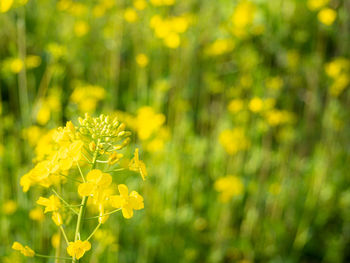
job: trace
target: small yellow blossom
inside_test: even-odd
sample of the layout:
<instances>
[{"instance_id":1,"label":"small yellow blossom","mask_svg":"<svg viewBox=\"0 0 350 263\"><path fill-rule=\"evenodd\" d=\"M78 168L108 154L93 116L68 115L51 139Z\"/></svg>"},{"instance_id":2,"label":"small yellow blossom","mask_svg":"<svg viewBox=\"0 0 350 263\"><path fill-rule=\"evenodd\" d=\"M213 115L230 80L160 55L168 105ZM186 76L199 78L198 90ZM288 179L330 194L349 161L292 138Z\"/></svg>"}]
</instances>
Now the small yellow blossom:
<instances>
[{"instance_id":1,"label":"small yellow blossom","mask_svg":"<svg viewBox=\"0 0 350 263\"><path fill-rule=\"evenodd\" d=\"M42 209L38 207L35 208L31 210L30 210L29 214L29 218L35 221L42 221L44 218L44 214Z\"/></svg>"},{"instance_id":2,"label":"small yellow blossom","mask_svg":"<svg viewBox=\"0 0 350 263\"><path fill-rule=\"evenodd\" d=\"M206 48L205 53L211 56L216 56L224 54L231 51L234 47L234 42L230 39L218 39L216 40Z\"/></svg>"},{"instance_id":3,"label":"small yellow blossom","mask_svg":"<svg viewBox=\"0 0 350 263\"><path fill-rule=\"evenodd\" d=\"M12 6L14 1L12 0L1 0L0 3L0 13L5 13L10 10L10 9Z\"/></svg>"},{"instance_id":4,"label":"small yellow blossom","mask_svg":"<svg viewBox=\"0 0 350 263\"><path fill-rule=\"evenodd\" d=\"M248 26L251 25L255 17L256 9L256 7L252 2L244 0L239 2L234 11L232 18L233 26L237 28L238 29L243 29Z\"/></svg>"},{"instance_id":5,"label":"small yellow blossom","mask_svg":"<svg viewBox=\"0 0 350 263\"><path fill-rule=\"evenodd\" d=\"M147 56L148 55L146 55L142 53L138 54L136 57L136 61L138 65L142 68L147 66L149 62L149 60Z\"/></svg>"},{"instance_id":6,"label":"small yellow blossom","mask_svg":"<svg viewBox=\"0 0 350 263\"><path fill-rule=\"evenodd\" d=\"M13 200L6 200L8 201L4 202L2 209L4 214L9 215L11 215L16 212L16 211L18 207L17 203Z\"/></svg>"},{"instance_id":7,"label":"small yellow blossom","mask_svg":"<svg viewBox=\"0 0 350 263\"><path fill-rule=\"evenodd\" d=\"M74 31L76 35L76 36L81 37L87 34L89 30L89 26L87 22L83 21L77 21L74 26Z\"/></svg>"},{"instance_id":8,"label":"small yellow blossom","mask_svg":"<svg viewBox=\"0 0 350 263\"><path fill-rule=\"evenodd\" d=\"M30 69L32 68L36 68L36 67L40 66L40 65L42 61L40 56L32 55L28 55L26 58L26 67Z\"/></svg>"},{"instance_id":9,"label":"small yellow blossom","mask_svg":"<svg viewBox=\"0 0 350 263\"><path fill-rule=\"evenodd\" d=\"M323 8L318 14L318 18L320 22L328 26L332 25L334 22L337 16L337 12L334 10L330 8Z\"/></svg>"},{"instance_id":10,"label":"small yellow blossom","mask_svg":"<svg viewBox=\"0 0 350 263\"><path fill-rule=\"evenodd\" d=\"M242 110L244 106L244 104L242 100L238 99L234 99L232 100L231 100L228 106L228 110L232 113L236 113Z\"/></svg>"},{"instance_id":11,"label":"small yellow blossom","mask_svg":"<svg viewBox=\"0 0 350 263\"><path fill-rule=\"evenodd\" d=\"M86 251L88 251L91 249L91 245L89 241L84 241L78 240L74 242L69 242L69 244L67 248L67 253L71 256L77 259L78 259L82 258Z\"/></svg>"},{"instance_id":12,"label":"small yellow blossom","mask_svg":"<svg viewBox=\"0 0 350 263\"><path fill-rule=\"evenodd\" d=\"M308 0L307 2L307 6L310 10L315 11L313 10L317 10L327 5L330 1L331 0Z\"/></svg>"},{"instance_id":13,"label":"small yellow blossom","mask_svg":"<svg viewBox=\"0 0 350 263\"><path fill-rule=\"evenodd\" d=\"M222 202L226 202L230 200L233 197L238 196L242 194L244 190L244 186L241 179L239 177L231 175L228 175L228 176L220 178L216 181L214 186L216 191L220 192L220 199Z\"/></svg>"},{"instance_id":14,"label":"small yellow blossom","mask_svg":"<svg viewBox=\"0 0 350 263\"><path fill-rule=\"evenodd\" d=\"M144 208L143 197L136 192L137 191L132 191L129 196L127 185L122 184L118 184L118 188L120 195L115 195L110 197L112 207L117 208L121 208L123 216L128 219L132 217L133 217L133 210L139 210Z\"/></svg>"},{"instance_id":15,"label":"small yellow blossom","mask_svg":"<svg viewBox=\"0 0 350 263\"><path fill-rule=\"evenodd\" d=\"M60 201L58 197L54 195L52 195L48 198L41 197L37 200L37 204L41 205L45 207L45 209L44 213L55 211L57 211L60 209L61 205Z\"/></svg>"},{"instance_id":16,"label":"small yellow blossom","mask_svg":"<svg viewBox=\"0 0 350 263\"><path fill-rule=\"evenodd\" d=\"M18 73L23 69L24 65L23 61L19 58L15 58L10 61L10 68L11 72L16 73Z\"/></svg>"},{"instance_id":17,"label":"small yellow blossom","mask_svg":"<svg viewBox=\"0 0 350 263\"><path fill-rule=\"evenodd\" d=\"M115 152L111 154L108 159L108 164L111 165L112 165L118 162L123 156L123 154L117 153Z\"/></svg>"},{"instance_id":18,"label":"small yellow blossom","mask_svg":"<svg viewBox=\"0 0 350 263\"><path fill-rule=\"evenodd\" d=\"M230 130L226 129L221 132L219 136L219 141L222 146L228 154L233 155L241 151L248 149L250 145L250 141L249 140L246 136L244 130L241 128L236 128L232 130Z\"/></svg>"},{"instance_id":19,"label":"small yellow blossom","mask_svg":"<svg viewBox=\"0 0 350 263\"><path fill-rule=\"evenodd\" d=\"M258 97L254 97L249 103L249 108L252 112L256 113L261 111L263 108L264 104L262 99Z\"/></svg>"},{"instance_id":20,"label":"small yellow blossom","mask_svg":"<svg viewBox=\"0 0 350 263\"><path fill-rule=\"evenodd\" d=\"M146 168L146 167L143 161L139 160L139 150L137 147L135 150L133 159L130 161L129 165L129 169L133 171L139 172L144 181L148 174Z\"/></svg>"},{"instance_id":21,"label":"small yellow blossom","mask_svg":"<svg viewBox=\"0 0 350 263\"><path fill-rule=\"evenodd\" d=\"M181 40L180 41L180 36L176 33L172 33L168 34L164 39L164 42L167 47L174 49L178 47L179 47Z\"/></svg>"},{"instance_id":22,"label":"small yellow blossom","mask_svg":"<svg viewBox=\"0 0 350 263\"><path fill-rule=\"evenodd\" d=\"M134 0L133 3L134 7L139 10L144 10L146 8L147 4L148 3L144 0Z\"/></svg>"},{"instance_id":23,"label":"small yellow blossom","mask_svg":"<svg viewBox=\"0 0 350 263\"><path fill-rule=\"evenodd\" d=\"M53 212L52 215L52 219L54 223L58 226L61 226L63 223L62 218L60 214L61 213L55 212Z\"/></svg>"},{"instance_id":24,"label":"small yellow blossom","mask_svg":"<svg viewBox=\"0 0 350 263\"><path fill-rule=\"evenodd\" d=\"M12 246L12 249L19 251L25 256L28 257L34 257L35 253L30 247L26 246L24 246L18 242L14 242Z\"/></svg>"},{"instance_id":25,"label":"small yellow blossom","mask_svg":"<svg viewBox=\"0 0 350 263\"><path fill-rule=\"evenodd\" d=\"M136 22L138 18L137 12L133 9L131 8L127 8L124 12L124 18L127 22L132 23Z\"/></svg>"},{"instance_id":26,"label":"small yellow blossom","mask_svg":"<svg viewBox=\"0 0 350 263\"><path fill-rule=\"evenodd\" d=\"M273 90L280 90L282 88L283 84L283 79L281 77L275 76L277 77L272 77L267 79L266 82L266 87Z\"/></svg>"},{"instance_id":27,"label":"small yellow blossom","mask_svg":"<svg viewBox=\"0 0 350 263\"><path fill-rule=\"evenodd\" d=\"M100 192L108 188L112 181L112 179L111 175L107 173L103 173L101 170L97 169L92 169L87 175L87 179L86 177L87 182L80 184L78 188L78 193L82 196L94 196L96 199Z\"/></svg>"}]
</instances>

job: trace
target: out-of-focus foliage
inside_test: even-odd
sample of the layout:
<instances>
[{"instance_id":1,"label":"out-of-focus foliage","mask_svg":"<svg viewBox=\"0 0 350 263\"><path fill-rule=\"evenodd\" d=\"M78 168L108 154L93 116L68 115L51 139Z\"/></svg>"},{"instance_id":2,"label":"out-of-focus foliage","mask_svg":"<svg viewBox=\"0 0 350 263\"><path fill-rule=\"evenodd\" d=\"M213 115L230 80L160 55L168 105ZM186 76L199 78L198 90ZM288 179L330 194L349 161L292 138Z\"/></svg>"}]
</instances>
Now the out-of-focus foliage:
<instances>
[{"instance_id":1,"label":"out-of-focus foliage","mask_svg":"<svg viewBox=\"0 0 350 263\"><path fill-rule=\"evenodd\" d=\"M43 254L64 255L66 248L63 240L49 216L44 215L42 207L32 205L41 196L48 196L48 190L42 187L33 187L30 192L23 193L19 179L32 168L32 161L39 162L50 152L53 129L87 112L95 117L102 113L118 117L134 135L131 140L132 148L139 148L149 173L141 187L145 207L128 220L123 220L122 215L110 218L91 240L92 248L80 262L350 262L350 179L349 175L350 133L350 0L136 0L125 1L103 0L88 1L56 0L0 0L0 262L55 262L23 257L10 248L13 242L18 241ZM112 173L113 181L135 188L140 178L128 172ZM131 160L121 161L120 165L127 168ZM87 220L86 225L92 229L96 222ZM18 251L31 252L17 245ZM74 230L67 228L68 235L73 235Z\"/></svg>"}]
</instances>

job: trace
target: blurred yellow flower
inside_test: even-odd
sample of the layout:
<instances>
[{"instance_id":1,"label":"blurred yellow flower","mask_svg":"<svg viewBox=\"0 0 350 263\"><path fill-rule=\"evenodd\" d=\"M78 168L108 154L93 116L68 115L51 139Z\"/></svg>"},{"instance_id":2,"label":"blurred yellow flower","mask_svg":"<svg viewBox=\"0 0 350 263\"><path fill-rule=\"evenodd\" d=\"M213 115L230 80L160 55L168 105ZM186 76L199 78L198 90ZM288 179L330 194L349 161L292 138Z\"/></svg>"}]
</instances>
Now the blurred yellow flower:
<instances>
[{"instance_id":1,"label":"blurred yellow flower","mask_svg":"<svg viewBox=\"0 0 350 263\"><path fill-rule=\"evenodd\" d=\"M143 106L145 107L142 107L138 110L135 122L135 127L137 131L138 136L140 140L146 140L150 138L153 134L159 131L160 127L164 124L165 120L165 116L162 114L156 113L153 108L148 106Z\"/></svg>"},{"instance_id":2,"label":"blurred yellow flower","mask_svg":"<svg viewBox=\"0 0 350 263\"><path fill-rule=\"evenodd\" d=\"M89 26L87 22L83 21L77 21L74 26L74 31L76 35L76 36L81 37L87 34L89 30Z\"/></svg>"},{"instance_id":3,"label":"blurred yellow flower","mask_svg":"<svg viewBox=\"0 0 350 263\"><path fill-rule=\"evenodd\" d=\"M230 52L234 47L234 43L232 39L218 39L216 40L206 48L205 53L212 56L216 56L221 55L225 53Z\"/></svg>"},{"instance_id":4,"label":"blurred yellow flower","mask_svg":"<svg viewBox=\"0 0 350 263\"><path fill-rule=\"evenodd\" d=\"M50 119L51 115L51 113L49 105L47 103L43 103L40 108L38 112L36 117L38 124L43 125L47 124Z\"/></svg>"},{"instance_id":5,"label":"blurred yellow flower","mask_svg":"<svg viewBox=\"0 0 350 263\"><path fill-rule=\"evenodd\" d=\"M318 18L320 22L328 26L332 25L334 22L337 16L337 12L334 10L330 8L323 8L318 14Z\"/></svg>"},{"instance_id":6,"label":"blurred yellow flower","mask_svg":"<svg viewBox=\"0 0 350 263\"><path fill-rule=\"evenodd\" d=\"M62 218L60 214L61 213L55 212L53 212L52 215L52 219L54 223L58 226L61 226L63 223Z\"/></svg>"},{"instance_id":7,"label":"blurred yellow flower","mask_svg":"<svg viewBox=\"0 0 350 263\"><path fill-rule=\"evenodd\" d=\"M14 58L10 60L10 68L11 72L16 73L18 73L23 69L24 65L23 61L19 58Z\"/></svg>"},{"instance_id":8,"label":"blurred yellow flower","mask_svg":"<svg viewBox=\"0 0 350 263\"><path fill-rule=\"evenodd\" d=\"M85 85L81 84L76 87L73 92L70 98L72 102L77 104L80 111L83 112L88 112L88 113L92 112L96 109L97 105L97 103L105 98L106 94L106 92L104 88L100 86L94 85Z\"/></svg>"},{"instance_id":9,"label":"blurred yellow flower","mask_svg":"<svg viewBox=\"0 0 350 263\"><path fill-rule=\"evenodd\" d=\"M12 0L1 0L0 3L0 13L5 13L10 10L11 6L12 6L14 1Z\"/></svg>"},{"instance_id":10,"label":"blurred yellow flower","mask_svg":"<svg viewBox=\"0 0 350 263\"><path fill-rule=\"evenodd\" d=\"M313 11L316 10L317 10L327 5L330 1L331 0L307 0L307 5L309 9Z\"/></svg>"},{"instance_id":11,"label":"blurred yellow flower","mask_svg":"<svg viewBox=\"0 0 350 263\"><path fill-rule=\"evenodd\" d=\"M115 195L110 197L111 206L115 208L121 208L123 216L128 219L132 217L133 217L133 210L139 210L144 208L143 197L136 192L137 191L132 191L129 196L127 185L122 184L118 184L118 188L120 195Z\"/></svg>"},{"instance_id":12,"label":"blurred yellow flower","mask_svg":"<svg viewBox=\"0 0 350 263\"><path fill-rule=\"evenodd\" d=\"M231 100L228 106L228 110L232 113L236 113L242 110L244 106L244 102L242 100L238 99L234 99L232 100Z\"/></svg>"},{"instance_id":13,"label":"blurred yellow flower","mask_svg":"<svg viewBox=\"0 0 350 263\"><path fill-rule=\"evenodd\" d=\"M147 66L149 62L149 60L147 56L148 55L143 54L145 53L141 53L136 56L136 61L139 66L142 67L142 68Z\"/></svg>"},{"instance_id":14,"label":"blurred yellow flower","mask_svg":"<svg viewBox=\"0 0 350 263\"><path fill-rule=\"evenodd\" d=\"M31 210L30 210L29 214L29 218L35 221L42 221L44 219L44 215L43 210L39 207L37 207L35 208Z\"/></svg>"},{"instance_id":15,"label":"blurred yellow flower","mask_svg":"<svg viewBox=\"0 0 350 263\"><path fill-rule=\"evenodd\" d=\"M40 56L32 55L28 55L26 58L26 66L28 69L35 68L39 66L40 66L41 62L42 61Z\"/></svg>"},{"instance_id":16,"label":"blurred yellow flower","mask_svg":"<svg viewBox=\"0 0 350 263\"><path fill-rule=\"evenodd\" d=\"M233 26L239 29L242 29L252 24L253 20L254 20L256 11L256 7L254 3L251 2L246 0L241 0L238 4L235 9L233 14L232 17Z\"/></svg>"},{"instance_id":17,"label":"blurred yellow flower","mask_svg":"<svg viewBox=\"0 0 350 263\"><path fill-rule=\"evenodd\" d=\"M133 9L131 8L127 8L124 12L124 18L127 22L132 23L136 22L138 18L137 12Z\"/></svg>"},{"instance_id":18,"label":"blurred yellow flower","mask_svg":"<svg viewBox=\"0 0 350 263\"><path fill-rule=\"evenodd\" d=\"M262 111L263 109L264 104L262 99L258 97L255 97L251 99L248 106L251 111L255 113Z\"/></svg>"},{"instance_id":19,"label":"blurred yellow flower","mask_svg":"<svg viewBox=\"0 0 350 263\"><path fill-rule=\"evenodd\" d=\"M150 0L151 4L155 6L170 6L175 4L175 0Z\"/></svg>"},{"instance_id":20,"label":"blurred yellow flower","mask_svg":"<svg viewBox=\"0 0 350 263\"><path fill-rule=\"evenodd\" d=\"M179 47L181 40L180 41L180 36L176 33L172 33L168 34L164 39L164 42L167 47L174 49L178 47Z\"/></svg>"},{"instance_id":21,"label":"blurred yellow flower","mask_svg":"<svg viewBox=\"0 0 350 263\"><path fill-rule=\"evenodd\" d=\"M91 249L91 245L89 241L84 241L78 240L74 242L69 242L69 244L67 248L67 253L71 256L77 259L78 259L82 258L86 251L88 251Z\"/></svg>"},{"instance_id":22,"label":"blurred yellow flower","mask_svg":"<svg viewBox=\"0 0 350 263\"><path fill-rule=\"evenodd\" d=\"M35 253L30 247L26 246L24 246L18 242L14 242L12 246L12 249L19 251L25 256L28 257L34 257Z\"/></svg>"},{"instance_id":23,"label":"blurred yellow flower","mask_svg":"<svg viewBox=\"0 0 350 263\"><path fill-rule=\"evenodd\" d=\"M241 128L236 128L232 130L224 130L220 133L219 137L219 141L222 146L228 154L232 155L235 154L240 151L248 149L250 145L250 141L249 140L246 136L244 130Z\"/></svg>"},{"instance_id":24,"label":"blurred yellow flower","mask_svg":"<svg viewBox=\"0 0 350 263\"><path fill-rule=\"evenodd\" d=\"M135 0L133 1L133 5L136 9L140 10L144 10L146 8L147 4L148 3L144 0Z\"/></svg>"},{"instance_id":25,"label":"blurred yellow flower","mask_svg":"<svg viewBox=\"0 0 350 263\"><path fill-rule=\"evenodd\" d=\"M244 190L244 186L242 180L237 176L232 175L228 175L228 176L217 179L214 185L215 190L219 192L220 194L219 198L221 202L227 202L233 197L238 196L242 194Z\"/></svg>"},{"instance_id":26,"label":"blurred yellow flower","mask_svg":"<svg viewBox=\"0 0 350 263\"><path fill-rule=\"evenodd\" d=\"M267 79L266 82L266 87L273 90L280 90L282 88L283 84L283 79L281 77L277 76L276 77L272 77Z\"/></svg>"},{"instance_id":27,"label":"blurred yellow flower","mask_svg":"<svg viewBox=\"0 0 350 263\"><path fill-rule=\"evenodd\" d=\"M5 215L11 215L16 212L18 206L16 202L13 200L9 200L5 201L3 205L2 210Z\"/></svg>"},{"instance_id":28,"label":"blurred yellow flower","mask_svg":"<svg viewBox=\"0 0 350 263\"><path fill-rule=\"evenodd\" d=\"M59 233L54 233L56 234L53 234L51 239L51 243L54 248L58 248L60 244L60 238L61 240L60 235Z\"/></svg>"}]
</instances>

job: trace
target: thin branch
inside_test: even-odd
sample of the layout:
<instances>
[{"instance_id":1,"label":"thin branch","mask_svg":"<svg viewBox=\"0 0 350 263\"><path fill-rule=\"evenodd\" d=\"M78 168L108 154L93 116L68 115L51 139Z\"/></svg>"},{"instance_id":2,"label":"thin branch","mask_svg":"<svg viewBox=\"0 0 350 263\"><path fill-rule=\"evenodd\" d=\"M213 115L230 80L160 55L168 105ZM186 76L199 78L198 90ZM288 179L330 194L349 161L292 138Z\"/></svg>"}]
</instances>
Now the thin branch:
<instances>
[{"instance_id":1,"label":"thin branch","mask_svg":"<svg viewBox=\"0 0 350 263\"><path fill-rule=\"evenodd\" d=\"M73 209L69 203L64 200L53 188L51 189L54 193L66 206L67 207L75 214L78 215L78 212Z\"/></svg>"},{"instance_id":2,"label":"thin branch","mask_svg":"<svg viewBox=\"0 0 350 263\"><path fill-rule=\"evenodd\" d=\"M112 214L121 210L123 208L119 208L117 209L112 211L104 214L102 215L92 217L86 218L84 219L86 220L98 218L106 216Z\"/></svg>"},{"instance_id":3,"label":"thin branch","mask_svg":"<svg viewBox=\"0 0 350 263\"><path fill-rule=\"evenodd\" d=\"M86 240L89 241L90 238L92 237L102 224L103 223L99 223L90 235Z\"/></svg>"}]
</instances>

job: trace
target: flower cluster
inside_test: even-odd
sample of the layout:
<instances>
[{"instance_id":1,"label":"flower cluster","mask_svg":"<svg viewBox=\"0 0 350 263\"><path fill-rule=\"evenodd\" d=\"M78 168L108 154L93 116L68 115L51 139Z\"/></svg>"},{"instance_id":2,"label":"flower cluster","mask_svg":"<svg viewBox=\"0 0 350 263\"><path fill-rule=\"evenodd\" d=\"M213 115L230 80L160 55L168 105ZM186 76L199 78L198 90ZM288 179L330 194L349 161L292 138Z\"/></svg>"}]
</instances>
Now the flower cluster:
<instances>
[{"instance_id":1,"label":"flower cluster","mask_svg":"<svg viewBox=\"0 0 350 263\"><path fill-rule=\"evenodd\" d=\"M49 137L42 137L46 143L45 152L40 154L40 158L36 158L37 163L34 168L22 177L20 183L26 193L31 186L38 185L51 189L52 193L49 197L39 197L37 204L45 207L44 213L50 213L53 221L61 230L67 245L67 252L72 258L73 262L81 258L85 252L91 249L90 239L102 224L104 224L111 214L121 211L124 218L131 219L134 214L134 210L144 209L144 199L137 191L130 191L125 184L118 184L119 195L114 193L114 186L111 172L120 172L126 169L139 173L144 181L147 175L146 165L139 158L139 149L135 149L134 156L126 167L121 165L121 161L124 157L125 147L129 144L131 132L125 130L126 126L117 119L112 119L108 116L100 115L97 119L86 114L84 118L79 118L79 125L75 127L70 120L65 126L49 132ZM76 192L81 198L81 203L76 211L76 205L70 205L54 186L64 184L76 187L76 183L72 184L66 182L79 182ZM86 208L92 206L96 208L98 215L90 218L96 218L98 222L97 226L85 240L82 239L83 223ZM66 210L72 212L77 218L76 229L73 241L69 239L64 229L64 224L68 222ZM26 256L45 256L35 253L30 249L15 242L13 248L19 251ZM32 216L36 221L39 213L35 211Z\"/></svg>"}]
</instances>

